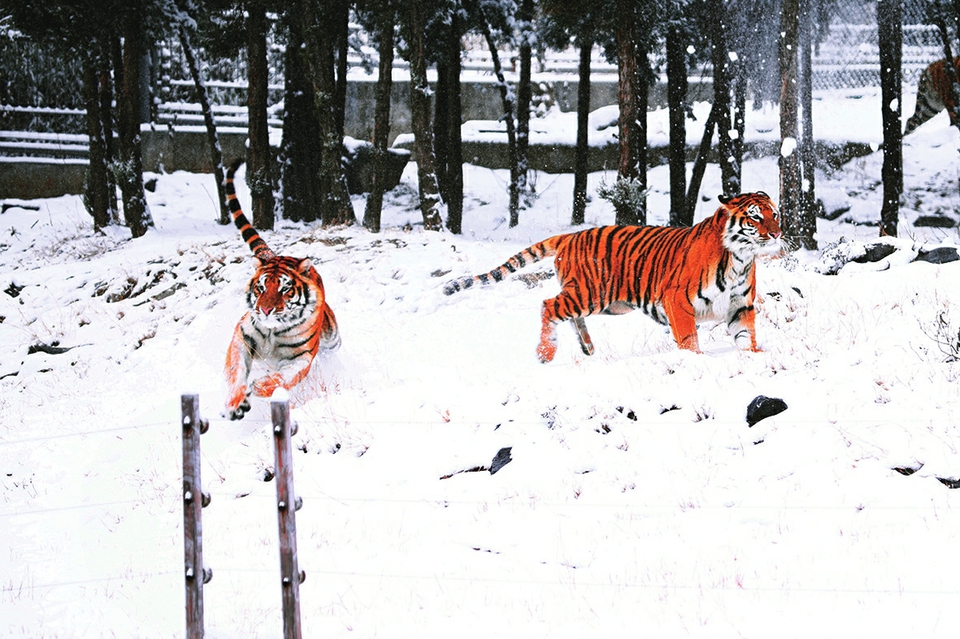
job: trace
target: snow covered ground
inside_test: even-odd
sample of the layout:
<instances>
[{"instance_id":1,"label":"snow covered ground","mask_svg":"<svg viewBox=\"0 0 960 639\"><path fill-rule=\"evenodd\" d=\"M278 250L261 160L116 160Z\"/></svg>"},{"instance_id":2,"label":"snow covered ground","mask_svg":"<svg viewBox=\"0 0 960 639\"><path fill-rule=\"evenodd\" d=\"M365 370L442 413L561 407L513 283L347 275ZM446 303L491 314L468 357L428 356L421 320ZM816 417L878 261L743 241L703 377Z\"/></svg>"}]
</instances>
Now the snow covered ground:
<instances>
[{"instance_id":1,"label":"snow covered ground","mask_svg":"<svg viewBox=\"0 0 960 639\"><path fill-rule=\"evenodd\" d=\"M597 348L593 358L581 355L572 331L561 327L559 353L548 366L536 361L540 302L557 291L552 278L531 289L518 280L445 298L439 288L450 277L487 271L534 241L569 229L572 175L537 175L537 199L514 230L507 227L507 173L467 166L463 236L421 230L413 165L387 200L382 233L281 223L263 236L277 252L314 258L340 322L344 347L321 358L296 393L295 485L305 504L297 516L304 635L320 637L670 637L953 636L959 624L960 494L940 480L960 480L960 364L953 362L960 320L960 264L905 263L912 248L958 244L958 230L914 228L917 215L958 214L958 137L943 114L906 140L903 251L879 264L850 264L835 275L820 274L827 259L812 251L760 265L758 335L764 353L738 353L722 329L701 328L702 356L677 350L669 333L641 314L587 319ZM0 637L177 637L184 629L180 393L197 393L211 429L202 439L204 484L214 500L203 512L205 562L214 578L204 589L207 637L281 637L275 485L263 479L273 460L268 402L259 400L243 422L222 421L222 362L254 262L234 228L217 226L211 175L162 174L148 200L158 228L133 242L122 228L96 237L78 196L32 201L0 214L0 462ZM828 210L849 209L834 221L818 223L819 244L875 238L880 198L880 153L817 177ZM744 189L779 193L776 159L751 160L744 169ZM758 394L785 399L787 411L748 428L745 407ZM849 138L879 141L876 95L867 96ZM651 223L667 219L666 167L651 170ZM588 225L613 223L612 206L595 196L587 209ZM467 471L489 464L507 446L513 460L496 473ZM846 114L849 102L825 97L823 119ZM703 194L719 193L719 171L709 167ZM27 351L36 343L71 348L60 354ZM714 197L700 203L698 220L716 209ZM597 173L590 178L591 192L614 175ZM249 203L241 170L241 202Z\"/></svg>"}]
</instances>

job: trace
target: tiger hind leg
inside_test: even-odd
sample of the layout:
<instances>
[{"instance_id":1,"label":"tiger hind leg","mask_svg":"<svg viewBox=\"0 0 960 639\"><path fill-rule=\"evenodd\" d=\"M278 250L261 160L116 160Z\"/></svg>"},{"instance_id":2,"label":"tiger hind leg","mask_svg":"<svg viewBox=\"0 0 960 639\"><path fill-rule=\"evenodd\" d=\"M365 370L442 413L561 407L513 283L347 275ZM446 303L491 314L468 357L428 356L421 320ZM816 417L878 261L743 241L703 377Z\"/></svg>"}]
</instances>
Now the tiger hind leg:
<instances>
[{"instance_id":1,"label":"tiger hind leg","mask_svg":"<svg viewBox=\"0 0 960 639\"><path fill-rule=\"evenodd\" d=\"M581 347L583 353L588 356L593 355L595 348L586 327L584 319L580 317L571 319L572 323L579 340Z\"/></svg>"}]
</instances>

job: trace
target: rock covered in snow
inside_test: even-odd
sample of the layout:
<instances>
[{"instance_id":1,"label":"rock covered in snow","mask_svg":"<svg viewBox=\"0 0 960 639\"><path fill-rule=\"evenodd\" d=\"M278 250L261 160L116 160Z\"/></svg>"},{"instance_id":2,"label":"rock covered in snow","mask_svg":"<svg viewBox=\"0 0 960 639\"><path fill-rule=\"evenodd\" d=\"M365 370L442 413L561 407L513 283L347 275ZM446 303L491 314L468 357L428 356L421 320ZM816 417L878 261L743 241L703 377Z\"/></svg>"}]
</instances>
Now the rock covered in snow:
<instances>
[{"instance_id":1,"label":"rock covered in snow","mask_svg":"<svg viewBox=\"0 0 960 639\"><path fill-rule=\"evenodd\" d=\"M788 407L783 399L767 397L763 395L759 395L751 401L747 408L746 418L749 428L764 419L773 416L785 411Z\"/></svg>"}]
</instances>

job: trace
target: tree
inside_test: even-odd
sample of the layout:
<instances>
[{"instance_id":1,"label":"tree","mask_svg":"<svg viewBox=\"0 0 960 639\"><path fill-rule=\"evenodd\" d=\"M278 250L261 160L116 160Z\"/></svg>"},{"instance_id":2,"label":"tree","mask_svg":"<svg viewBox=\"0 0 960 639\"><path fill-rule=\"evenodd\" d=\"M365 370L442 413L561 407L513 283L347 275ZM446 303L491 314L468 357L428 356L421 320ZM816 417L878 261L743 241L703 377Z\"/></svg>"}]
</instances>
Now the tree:
<instances>
[{"instance_id":1,"label":"tree","mask_svg":"<svg viewBox=\"0 0 960 639\"><path fill-rule=\"evenodd\" d=\"M430 125L430 90L427 79L427 69L425 35L426 21L426 0L408 0L405 20L402 26L408 46L408 57L411 78L410 93L410 107L413 131L415 139L414 146L417 159L420 203L425 230L442 230L442 203L436 174L432 132Z\"/></svg>"},{"instance_id":2,"label":"tree","mask_svg":"<svg viewBox=\"0 0 960 639\"><path fill-rule=\"evenodd\" d=\"M801 241L805 231L801 225L800 208L801 179L799 157L796 146L799 136L798 96L797 92L798 58L799 0L783 0L781 19L781 38L779 55L781 72L780 127L781 136L780 159L780 207L782 215L782 225L784 236L791 241Z\"/></svg>"},{"instance_id":3,"label":"tree","mask_svg":"<svg viewBox=\"0 0 960 639\"><path fill-rule=\"evenodd\" d=\"M313 87L310 80L309 63L306 57L300 15L294 12L288 12L283 16L287 34L284 63L284 109L280 173L283 215L288 219L299 222L313 222L322 218L321 203L324 198L319 179L322 153L318 111L313 95Z\"/></svg>"},{"instance_id":4,"label":"tree","mask_svg":"<svg viewBox=\"0 0 960 639\"><path fill-rule=\"evenodd\" d=\"M246 4L247 12L246 28L248 63L248 131L249 143L246 179L251 195L252 224L259 229L272 229L275 221L272 170L272 150L270 146L267 108L268 100L267 32L269 28L266 16L266 6L262 0L248 0Z\"/></svg>"},{"instance_id":5,"label":"tree","mask_svg":"<svg viewBox=\"0 0 960 639\"><path fill-rule=\"evenodd\" d=\"M513 227L519 223L520 194L520 168L517 143L515 95L506 80L499 54L497 41L494 36L490 20L480 0L465 0L465 5L473 17L474 22L484 38L489 50L503 106L503 113L502 118L506 126L508 153L508 160L510 171L509 200L509 226Z\"/></svg>"},{"instance_id":6,"label":"tree","mask_svg":"<svg viewBox=\"0 0 960 639\"><path fill-rule=\"evenodd\" d=\"M598 27L606 17L605 12L609 3L597 0L591 0L574 4L561 0L542 0L541 38L549 46L562 49L570 44L571 38L578 51L577 126L574 169L574 181L571 225L584 224L587 199L587 182L589 166L589 116L591 105L591 58L594 45L598 43L601 31Z\"/></svg>"},{"instance_id":7,"label":"tree","mask_svg":"<svg viewBox=\"0 0 960 639\"><path fill-rule=\"evenodd\" d=\"M299 7L310 79L319 120L321 159L319 180L322 197L320 201L321 217L324 225L355 223L356 219L347 188L342 162L342 136L339 132L337 109L337 88L335 74L335 52L337 48L337 21L326 20L321 23L320 16L330 14L339 0L300 0Z\"/></svg>"},{"instance_id":8,"label":"tree","mask_svg":"<svg viewBox=\"0 0 960 639\"><path fill-rule=\"evenodd\" d=\"M525 199L532 194L529 180L529 158L530 114L532 99L532 50L535 38L535 32L533 26L535 15L534 0L519 0L520 4L517 10L517 29L519 64L519 74L517 92L517 139L516 162L518 198Z\"/></svg>"},{"instance_id":9,"label":"tree","mask_svg":"<svg viewBox=\"0 0 960 639\"><path fill-rule=\"evenodd\" d=\"M434 139L437 177L441 196L447 207L447 229L454 233L460 233L462 229L463 195L463 159L461 130L462 124L461 65L463 27L462 10L460 0L450 0L445 10L445 18L434 23L437 34L437 89L435 95Z\"/></svg>"},{"instance_id":10,"label":"tree","mask_svg":"<svg viewBox=\"0 0 960 639\"><path fill-rule=\"evenodd\" d=\"M649 66L644 39L645 25L640 16L640 9L650 10L654 8L651 3L638 3L632 0L614 0L614 28L618 69L618 92L619 118L618 123L619 145L618 178L612 190L604 193L615 205L617 225L646 224L645 202L647 181L646 170L646 140L647 82L649 75Z\"/></svg>"},{"instance_id":11,"label":"tree","mask_svg":"<svg viewBox=\"0 0 960 639\"><path fill-rule=\"evenodd\" d=\"M372 22L372 31L376 40L379 58L374 121L374 162L373 183L367 200L362 223L364 227L373 232L380 232L386 168L387 147L389 139L392 83L392 71L394 55L396 14L397 10L390 0L372 3L372 16L368 16L368 28Z\"/></svg>"},{"instance_id":12,"label":"tree","mask_svg":"<svg viewBox=\"0 0 960 639\"><path fill-rule=\"evenodd\" d=\"M902 0L878 0L877 7L878 37L879 42L883 141L883 162L881 170L881 179L883 186L883 199L881 214L880 235L897 236L899 205L903 187L901 115L902 87L901 68L902 46ZM953 65L948 63L945 67L952 70Z\"/></svg>"},{"instance_id":13,"label":"tree","mask_svg":"<svg viewBox=\"0 0 960 639\"><path fill-rule=\"evenodd\" d=\"M219 201L219 222L227 225L230 221L230 215L226 200L222 152L214 117L205 86L195 54L190 42L188 30L191 25L195 25L192 15L196 13L196 8L191 6L186 0L177 0L176 5L180 13L177 22L177 30L182 50L194 82L197 99L200 105L207 135L211 161L213 166Z\"/></svg>"},{"instance_id":14,"label":"tree","mask_svg":"<svg viewBox=\"0 0 960 639\"><path fill-rule=\"evenodd\" d=\"M117 70L121 89L118 104L119 159L115 169L123 200L124 219L134 238L141 237L154 225L144 192L142 175L143 171L140 138L141 113L140 65L143 57L144 28L144 2L131 2L123 4L119 11L123 39L122 54L122 66Z\"/></svg>"}]
</instances>

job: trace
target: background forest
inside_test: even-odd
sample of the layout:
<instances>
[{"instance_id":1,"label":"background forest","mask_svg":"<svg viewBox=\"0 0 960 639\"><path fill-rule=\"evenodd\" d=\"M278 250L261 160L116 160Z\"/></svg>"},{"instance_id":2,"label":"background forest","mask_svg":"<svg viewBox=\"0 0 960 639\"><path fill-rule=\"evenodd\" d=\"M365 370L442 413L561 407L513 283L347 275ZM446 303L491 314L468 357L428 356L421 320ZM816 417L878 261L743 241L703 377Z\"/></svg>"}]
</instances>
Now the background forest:
<instances>
[{"instance_id":1,"label":"background forest","mask_svg":"<svg viewBox=\"0 0 960 639\"><path fill-rule=\"evenodd\" d=\"M582 2L519 0L303 1L147 0L114 3L76 0L38 4L4 0L0 5L6 37L2 53L9 74L0 91L5 129L47 130L59 109L83 109L84 119L61 117L55 127L88 134L90 166L84 198L98 229L122 220L137 238L152 224L143 196L139 123L160 122L166 104L198 103L208 132L211 164L220 183L224 160L217 136L216 106L237 105L249 132L248 160L254 226L271 229L276 217L333 224L356 223L379 230L389 142L402 132L390 129L395 61L407 69L410 88L406 97L424 228L460 231L463 210L462 75L472 53L484 49L485 67L497 80L510 176L508 188L511 227L534 194L529 165L530 118L549 101L530 79L552 50L576 53L578 127L570 221L582 224L586 195L591 67L599 50L618 73L617 179L600 194L615 204L618 224L645 223L650 158L645 113L659 81L670 113L670 224L690 226L706 160L714 157L722 169L725 194L740 192L746 113L766 102L781 106L781 206L793 245L814 248L815 217L823 210L816 197L814 167L824 162L815 149L812 118L813 58L837 17L850 16L879 35L876 43L858 46L880 52L880 83L892 112L884 118L889 178L882 233L895 236L902 167L899 129L903 63L912 77L929 51L949 52L956 22L955 7L943 1L910 0L869 4L805 0L699 0ZM357 67L377 73L376 106L370 133L374 177L364 212L353 211L344 174L344 125L349 71ZM711 108L700 147L689 149L684 128L693 111L689 78L709 73ZM856 74L863 63L848 55L834 75ZM283 127L278 154L271 151L270 127ZM904 42L903 22L911 24Z\"/></svg>"}]
</instances>

